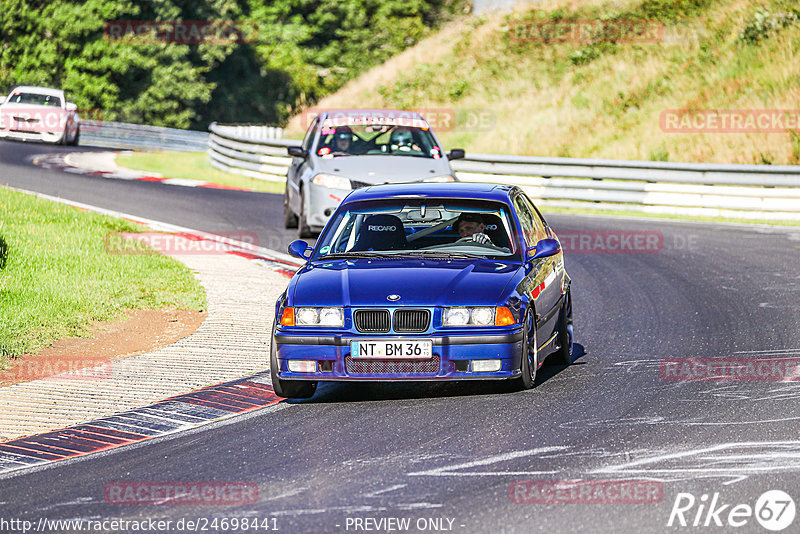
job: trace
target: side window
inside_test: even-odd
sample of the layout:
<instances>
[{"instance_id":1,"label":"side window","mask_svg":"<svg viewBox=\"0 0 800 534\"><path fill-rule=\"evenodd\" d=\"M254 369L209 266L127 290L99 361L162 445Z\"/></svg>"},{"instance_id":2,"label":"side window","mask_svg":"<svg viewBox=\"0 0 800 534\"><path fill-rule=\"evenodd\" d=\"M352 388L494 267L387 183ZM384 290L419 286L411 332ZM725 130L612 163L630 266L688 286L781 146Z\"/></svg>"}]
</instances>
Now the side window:
<instances>
[{"instance_id":1,"label":"side window","mask_svg":"<svg viewBox=\"0 0 800 534\"><path fill-rule=\"evenodd\" d=\"M534 246L537 242L537 230L534 221L533 215L529 208L525 203L522 195L518 195L514 200L514 203L521 226L526 245L528 247Z\"/></svg>"},{"instance_id":2,"label":"side window","mask_svg":"<svg viewBox=\"0 0 800 534\"><path fill-rule=\"evenodd\" d=\"M536 228L537 242L542 239L547 238L546 225L543 220L543 219L536 208L527 196L521 194L519 198L524 199L524 202L528 208L532 216L533 222Z\"/></svg>"},{"instance_id":3,"label":"side window","mask_svg":"<svg viewBox=\"0 0 800 534\"><path fill-rule=\"evenodd\" d=\"M307 131L302 143L302 148L307 151L310 149L310 145L314 137L319 119L319 117L315 117L311 125Z\"/></svg>"}]
</instances>

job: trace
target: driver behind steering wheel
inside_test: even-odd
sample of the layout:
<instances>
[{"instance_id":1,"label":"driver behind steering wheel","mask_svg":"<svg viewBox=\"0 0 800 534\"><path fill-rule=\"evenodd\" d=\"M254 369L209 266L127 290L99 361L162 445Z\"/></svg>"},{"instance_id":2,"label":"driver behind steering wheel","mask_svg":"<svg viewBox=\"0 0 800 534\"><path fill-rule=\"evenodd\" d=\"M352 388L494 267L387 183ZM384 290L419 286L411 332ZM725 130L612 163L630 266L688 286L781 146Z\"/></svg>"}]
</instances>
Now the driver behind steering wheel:
<instances>
[{"instance_id":1,"label":"driver behind steering wheel","mask_svg":"<svg viewBox=\"0 0 800 534\"><path fill-rule=\"evenodd\" d=\"M484 233L484 225L482 217L478 213L462 212L456 221L453 225L453 229L459 234L460 238L457 242L473 241L482 244L493 245L488 235Z\"/></svg>"}]
</instances>

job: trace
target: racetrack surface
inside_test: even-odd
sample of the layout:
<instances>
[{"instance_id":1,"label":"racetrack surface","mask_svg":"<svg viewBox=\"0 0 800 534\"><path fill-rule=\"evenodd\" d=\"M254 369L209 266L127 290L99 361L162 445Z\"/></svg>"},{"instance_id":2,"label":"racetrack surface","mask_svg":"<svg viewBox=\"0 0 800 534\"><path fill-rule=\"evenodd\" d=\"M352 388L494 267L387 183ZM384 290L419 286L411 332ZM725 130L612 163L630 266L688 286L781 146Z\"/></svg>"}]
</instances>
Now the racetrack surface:
<instances>
[{"instance_id":1,"label":"racetrack surface","mask_svg":"<svg viewBox=\"0 0 800 534\"><path fill-rule=\"evenodd\" d=\"M578 360L570 368L543 368L533 390L506 394L498 384L324 384L311 400L287 402L212 426L105 453L0 478L0 504L4 518L160 519L274 517L281 532L357 532L353 518L412 518L446 518L443 529L426 532L664 532L678 493L719 495L719 504L754 504L763 491L780 488L798 500L797 483L800 472L800 382L763 381L669 381L660 376L660 361L670 357L800 357L800 269L800 230L555 215L547 218L559 235L631 235L643 231L661 235L661 246L644 254L566 253L566 267L572 278ZM283 250L295 234L281 227L280 195L185 188L74 175L29 166L26 157L64 148L0 142L0 183L210 232L257 232L260 245ZM510 483L523 480L655 480L663 482L663 499L654 504L520 504L511 501ZM236 506L202 505L118 505L104 501L105 484L120 482L244 482L258 485L258 502ZM753 517L738 532L764 532ZM696 505L684 515L690 523L698 510ZM731 505L719 517L725 523Z\"/></svg>"}]
</instances>

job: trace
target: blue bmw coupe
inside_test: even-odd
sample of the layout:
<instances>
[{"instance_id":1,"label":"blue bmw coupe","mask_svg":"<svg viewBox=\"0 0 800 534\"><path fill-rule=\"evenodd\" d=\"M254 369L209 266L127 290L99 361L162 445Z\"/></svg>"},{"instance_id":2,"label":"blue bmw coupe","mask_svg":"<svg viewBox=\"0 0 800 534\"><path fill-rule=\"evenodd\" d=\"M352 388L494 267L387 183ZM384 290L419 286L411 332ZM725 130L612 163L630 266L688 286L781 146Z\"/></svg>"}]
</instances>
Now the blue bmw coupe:
<instances>
[{"instance_id":1,"label":"blue bmw coupe","mask_svg":"<svg viewBox=\"0 0 800 534\"><path fill-rule=\"evenodd\" d=\"M276 303L270 366L275 393L286 398L308 398L314 394L318 381L390 381L507 380L516 389L530 389L546 356L555 364L568 365L572 359L572 313L570 287L560 243L530 199L516 186L469 183L413 183L372 186L352 191L332 215L314 248L300 240L290 243L289 253L306 261Z\"/></svg>"}]
</instances>

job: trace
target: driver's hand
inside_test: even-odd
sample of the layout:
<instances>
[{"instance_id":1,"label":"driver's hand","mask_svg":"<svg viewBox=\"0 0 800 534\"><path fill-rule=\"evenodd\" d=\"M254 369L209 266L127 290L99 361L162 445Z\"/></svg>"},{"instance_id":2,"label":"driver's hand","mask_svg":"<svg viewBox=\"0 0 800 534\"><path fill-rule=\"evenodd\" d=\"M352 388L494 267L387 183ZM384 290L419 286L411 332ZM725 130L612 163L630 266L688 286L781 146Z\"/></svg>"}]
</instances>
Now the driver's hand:
<instances>
[{"instance_id":1,"label":"driver's hand","mask_svg":"<svg viewBox=\"0 0 800 534\"><path fill-rule=\"evenodd\" d=\"M472 241L482 244L486 244L490 245L492 244L490 239L489 236L484 233L479 232L472 235Z\"/></svg>"}]
</instances>

